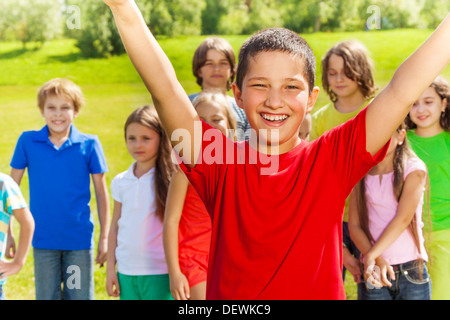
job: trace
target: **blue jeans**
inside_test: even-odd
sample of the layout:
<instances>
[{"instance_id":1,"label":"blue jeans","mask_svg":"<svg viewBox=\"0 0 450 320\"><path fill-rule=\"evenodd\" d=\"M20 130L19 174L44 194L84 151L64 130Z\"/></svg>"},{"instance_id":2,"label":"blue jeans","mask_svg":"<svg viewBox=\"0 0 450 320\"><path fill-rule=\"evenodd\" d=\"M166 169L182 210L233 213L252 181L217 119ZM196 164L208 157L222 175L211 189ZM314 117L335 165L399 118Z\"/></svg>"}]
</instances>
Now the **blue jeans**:
<instances>
[{"instance_id":1,"label":"blue jeans","mask_svg":"<svg viewBox=\"0 0 450 320\"><path fill-rule=\"evenodd\" d=\"M411 261L406 263L392 266L394 268L395 276L395 280L391 280L388 275L388 280L392 283L392 287L383 287L379 289L376 288L368 289L363 279L358 285L358 300L431 300L431 282L425 262L423 265L422 278L420 278L420 268L416 261Z\"/></svg>"},{"instance_id":2,"label":"blue jeans","mask_svg":"<svg viewBox=\"0 0 450 320\"><path fill-rule=\"evenodd\" d=\"M94 279L93 272L94 268L93 249L81 250L49 250L33 248L34 258L35 278L36 300L94 300Z\"/></svg>"}]
</instances>

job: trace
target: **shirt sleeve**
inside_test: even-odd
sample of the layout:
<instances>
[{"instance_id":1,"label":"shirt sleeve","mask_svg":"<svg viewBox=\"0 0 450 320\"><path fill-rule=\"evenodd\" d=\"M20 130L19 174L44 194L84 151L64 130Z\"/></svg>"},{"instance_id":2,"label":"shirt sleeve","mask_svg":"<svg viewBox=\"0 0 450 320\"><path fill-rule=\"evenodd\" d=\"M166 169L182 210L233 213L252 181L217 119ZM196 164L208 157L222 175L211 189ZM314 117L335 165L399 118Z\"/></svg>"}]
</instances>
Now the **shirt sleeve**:
<instances>
[{"instance_id":1,"label":"shirt sleeve","mask_svg":"<svg viewBox=\"0 0 450 320\"><path fill-rule=\"evenodd\" d=\"M373 156L366 150L366 112L367 108L364 108L357 116L325 133L318 139L320 144L325 144L330 161L330 169L334 170L337 177L342 183L345 194L349 194L354 186L366 175L371 168L383 160L389 146L390 140Z\"/></svg>"},{"instance_id":2,"label":"shirt sleeve","mask_svg":"<svg viewBox=\"0 0 450 320\"><path fill-rule=\"evenodd\" d=\"M7 212L12 215L14 210L24 208L28 206L23 196L19 187L13 179L4 179L2 189L4 212Z\"/></svg>"},{"instance_id":3,"label":"shirt sleeve","mask_svg":"<svg viewBox=\"0 0 450 320\"><path fill-rule=\"evenodd\" d=\"M120 191L119 182L119 176L117 176L112 180L111 185L111 195L113 199L114 200L118 202L122 203L122 199Z\"/></svg>"},{"instance_id":4,"label":"shirt sleeve","mask_svg":"<svg viewBox=\"0 0 450 320\"><path fill-rule=\"evenodd\" d=\"M423 171L426 173L427 173L427 169L425 164L421 159L414 157L412 157L408 159L407 164L404 171L404 179L411 173L415 171Z\"/></svg>"},{"instance_id":5,"label":"shirt sleeve","mask_svg":"<svg viewBox=\"0 0 450 320\"><path fill-rule=\"evenodd\" d=\"M25 169L28 165L28 161L27 154L25 148L25 136L23 133L19 138L16 145L10 165L12 168L19 169Z\"/></svg>"},{"instance_id":6,"label":"shirt sleeve","mask_svg":"<svg viewBox=\"0 0 450 320\"><path fill-rule=\"evenodd\" d=\"M91 141L91 153L89 158L89 162L88 164L90 173L93 174L104 173L108 171L108 170L105 157L102 146L97 136L94 136L92 140Z\"/></svg>"}]
</instances>

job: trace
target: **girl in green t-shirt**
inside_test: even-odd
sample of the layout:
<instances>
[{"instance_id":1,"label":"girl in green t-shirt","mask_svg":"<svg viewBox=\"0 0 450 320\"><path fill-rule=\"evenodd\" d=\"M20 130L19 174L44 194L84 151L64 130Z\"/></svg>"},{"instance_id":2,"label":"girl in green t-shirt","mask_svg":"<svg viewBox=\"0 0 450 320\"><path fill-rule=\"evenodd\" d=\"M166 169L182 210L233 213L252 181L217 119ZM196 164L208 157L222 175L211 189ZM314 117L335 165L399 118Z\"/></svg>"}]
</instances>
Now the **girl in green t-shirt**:
<instances>
[{"instance_id":1,"label":"girl in green t-shirt","mask_svg":"<svg viewBox=\"0 0 450 320\"><path fill-rule=\"evenodd\" d=\"M450 242L450 114L450 85L443 77L438 77L414 104L406 120L409 130L406 135L415 153L426 163L428 169L430 184L429 201L432 231L431 236L431 244L429 248L429 254L431 258L430 273L432 280L432 299L450 299Z\"/></svg>"}]
</instances>

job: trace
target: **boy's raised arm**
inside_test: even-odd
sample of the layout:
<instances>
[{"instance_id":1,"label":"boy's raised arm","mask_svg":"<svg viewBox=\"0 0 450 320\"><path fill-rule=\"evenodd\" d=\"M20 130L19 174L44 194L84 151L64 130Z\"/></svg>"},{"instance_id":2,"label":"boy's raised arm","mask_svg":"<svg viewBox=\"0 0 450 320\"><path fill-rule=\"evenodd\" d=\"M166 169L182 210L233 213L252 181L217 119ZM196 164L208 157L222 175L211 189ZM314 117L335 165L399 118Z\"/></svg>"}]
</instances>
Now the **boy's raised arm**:
<instances>
[{"instance_id":1,"label":"boy's raised arm","mask_svg":"<svg viewBox=\"0 0 450 320\"><path fill-rule=\"evenodd\" d=\"M190 134L191 142L191 151L194 144L194 120L199 120L197 114L183 88L177 79L175 71L170 61L148 28L134 0L103 0L110 8L112 12L124 46L132 62L150 93L151 93L155 107L170 139L174 130L181 129L185 129L185 134ZM183 152L183 159L185 163L194 164L196 159L193 155L198 155L198 152ZM199 151L197 147L195 151Z\"/></svg>"},{"instance_id":2,"label":"boy's raised arm","mask_svg":"<svg viewBox=\"0 0 450 320\"><path fill-rule=\"evenodd\" d=\"M383 147L406 116L413 104L439 74L450 63L450 13L429 38L407 59L400 65L387 87L378 95L367 109L366 122L366 141L367 151L374 155Z\"/></svg>"}]
</instances>

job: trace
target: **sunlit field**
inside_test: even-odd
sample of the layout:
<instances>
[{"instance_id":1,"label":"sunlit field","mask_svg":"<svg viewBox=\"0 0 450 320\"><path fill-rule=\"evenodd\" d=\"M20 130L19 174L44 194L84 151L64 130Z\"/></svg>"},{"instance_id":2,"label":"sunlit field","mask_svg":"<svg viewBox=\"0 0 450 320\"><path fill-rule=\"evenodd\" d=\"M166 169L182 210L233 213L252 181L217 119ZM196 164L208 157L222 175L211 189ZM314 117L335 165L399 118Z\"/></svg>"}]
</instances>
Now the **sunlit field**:
<instances>
[{"instance_id":1,"label":"sunlit field","mask_svg":"<svg viewBox=\"0 0 450 320\"><path fill-rule=\"evenodd\" d=\"M104 149L109 170L106 177L109 186L115 175L127 169L132 161L125 148L123 130L123 125L128 115L137 107L152 103L150 96L126 55L100 59L83 59L73 40L62 39L46 43L38 50L30 43L25 51L20 43L0 43L0 115L3 122L0 147L0 171L10 174L9 165L16 141L23 130L39 130L44 124L36 103L36 94L40 85L54 77L66 77L77 83L83 89L87 103L74 123L80 131L98 135ZM396 30L370 32L305 34L304 36L315 52L318 62L317 73L317 86L321 85L321 75L320 60L327 50L338 41L356 39L365 44L369 50L374 61L376 82L380 90L386 85L402 61L406 58L431 34L431 30ZM199 36L168 39L161 39L160 43L172 61L178 77L188 94L199 90L191 71L191 61L194 50L204 38ZM19 274L9 278L4 288L8 300L34 299L34 272L32 250L30 250L26 264ZM99 300L111 299L106 294L105 286L106 269L95 266L95 298ZM346 285L348 299L356 299L356 287L351 276L347 274ZM226 36L237 53L246 36ZM28 178L25 173L21 188L28 202ZM328 102L328 96L321 92L315 110ZM92 213L98 226L95 197L91 201ZM18 240L18 224L14 223L14 232ZM443 74L450 80L450 71L448 67ZM97 243L98 237L97 232L95 238Z\"/></svg>"}]
</instances>

